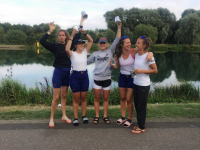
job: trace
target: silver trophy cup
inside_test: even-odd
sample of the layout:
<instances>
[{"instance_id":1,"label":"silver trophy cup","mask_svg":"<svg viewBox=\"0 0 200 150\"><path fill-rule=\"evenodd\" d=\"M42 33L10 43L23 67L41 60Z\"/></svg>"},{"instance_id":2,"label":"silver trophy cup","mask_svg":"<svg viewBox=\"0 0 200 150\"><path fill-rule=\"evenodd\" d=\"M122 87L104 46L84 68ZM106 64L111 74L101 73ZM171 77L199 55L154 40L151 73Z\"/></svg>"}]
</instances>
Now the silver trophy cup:
<instances>
[{"instance_id":1,"label":"silver trophy cup","mask_svg":"<svg viewBox=\"0 0 200 150\"><path fill-rule=\"evenodd\" d=\"M118 26L120 24L120 20L119 16L116 16L115 18L115 22Z\"/></svg>"},{"instance_id":2,"label":"silver trophy cup","mask_svg":"<svg viewBox=\"0 0 200 150\"><path fill-rule=\"evenodd\" d=\"M76 25L74 25L73 28L74 29L78 30L78 26Z\"/></svg>"},{"instance_id":3,"label":"silver trophy cup","mask_svg":"<svg viewBox=\"0 0 200 150\"><path fill-rule=\"evenodd\" d=\"M84 12L86 11L82 11L81 13L83 16L83 18L87 18L89 16Z\"/></svg>"},{"instance_id":4,"label":"silver trophy cup","mask_svg":"<svg viewBox=\"0 0 200 150\"><path fill-rule=\"evenodd\" d=\"M131 75L132 78L136 77L136 74L134 70L132 70L130 71Z\"/></svg>"}]
</instances>

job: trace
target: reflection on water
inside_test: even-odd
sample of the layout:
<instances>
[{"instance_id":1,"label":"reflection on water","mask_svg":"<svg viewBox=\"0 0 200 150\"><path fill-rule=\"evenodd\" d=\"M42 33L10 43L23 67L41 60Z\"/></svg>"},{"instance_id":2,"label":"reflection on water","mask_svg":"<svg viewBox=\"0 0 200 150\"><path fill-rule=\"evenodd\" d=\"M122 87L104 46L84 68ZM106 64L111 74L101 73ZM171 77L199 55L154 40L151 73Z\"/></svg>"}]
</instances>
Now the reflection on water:
<instances>
[{"instance_id":1,"label":"reflection on water","mask_svg":"<svg viewBox=\"0 0 200 150\"><path fill-rule=\"evenodd\" d=\"M12 78L20 81L28 87L35 87L35 82L40 82L44 83L44 77L47 77L51 84L52 75L54 68L52 67L54 60L54 55L46 50L42 51L41 49L38 54L38 50L34 51L20 51L4 50L6 51L0 50L0 73L2 77L6 77L8 73L7 69L12 68ZM200 64L199 53L187 53L189 52L182 53L178 53L168 52L166 53L154 53L154 55L158 69L158 74L152 75L150 77L153 84L151 85L160 85L164 86L172 84L179 84L179 80L191 81L196 87L200 85ZM112 80L113 82L112 86L117 86L119 71L119 67L117 70L113 70L112 75ZM92 84L94 64L92 64L87 67L90 80L90 88Z\"/></svg>"}]
</instances>

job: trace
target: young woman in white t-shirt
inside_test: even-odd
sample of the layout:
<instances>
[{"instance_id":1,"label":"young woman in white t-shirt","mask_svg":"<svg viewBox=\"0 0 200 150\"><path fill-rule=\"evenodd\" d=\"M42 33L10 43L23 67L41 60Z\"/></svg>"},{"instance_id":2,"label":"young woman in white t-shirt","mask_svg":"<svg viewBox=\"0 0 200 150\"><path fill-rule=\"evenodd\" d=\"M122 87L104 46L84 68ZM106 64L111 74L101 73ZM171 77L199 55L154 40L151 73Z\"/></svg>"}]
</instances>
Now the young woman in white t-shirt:
<instances>
[{"instance_id":1,"label":"young woman in white t-shirt","mask_svg":"<svg viewBox=\"0 0 200 150\"><path fill-rule=\"evenodd\" d=\"M87 54L89 51L93 43L93 39L86 33L84 29L81 29L80 32L85 35L88 41L88 42L85 48L84 49L84 44L85 42L81 39L79 39L75 40L75 45L76 51L71 51L70 49L74 36L77 31L78 30L74 29L68 42L66 48L67 55L69 56L73 67L73 71L70 77L70 87L73 93L73 103L74 119L73 124L74 126L78 126L79 125L78 118L78 114L79 102L81 99L82 115L82 120L84 124L87 124L88 123L88 119L86 116L86 109L87 103L86 99L88 91L89 85L89 80L87 70Z\"/></svg>"},{"instance_id":2,"label":"young woman in white t-shirt","mask_svg":"<svg viewBox=\"0 0 200 150\"><path fill-rule=\"evenodd\" d=\"M157 71L157 67L154 58L154 56L151 61L147 62L146 58L148 54L148 50L151 42L151 39L144 37L146 36L142 36L138 38L136 43L135 45L138 52L135 56L134 69L135 69L136 77L135 77L133 82L134 84L134 103L137 114L137 126L134 126L132 131L131 132L135 134L137 134L145 132L146 111L147 105L148 95L150 88L150 79L149 74L155 74L159 71Z\"/></svg>"},{"instance_id":3,"label":"young woman in white t-shirt","mask_svg":"<svg viewBox=\"0 0 200 150\"><path fill-rule=\"evenodd\" d=\"M120 63L120 73L118 81L118 84L121 101L120 100L121 108L121 114L122 114L121 118L116 121L117 124L119 125L123 123L123 127L130 127L132 123L132 118L134 107L132 99L133 99L133 80L134 80L131 76L131 75L130 71L134 69L134 55L139 51L135 49L131 49L131 42L129 37L127 36L123 36L119 41L116 47L114 56L116 61L116 65L113 65L111 64L114 69L117 69ZM154 53L150 52L147 57L147 61L150 61L152 58ZM128 110L128 119L126 120L125 116L126 112L126 106Z\"/></svg>"}]
</instances>

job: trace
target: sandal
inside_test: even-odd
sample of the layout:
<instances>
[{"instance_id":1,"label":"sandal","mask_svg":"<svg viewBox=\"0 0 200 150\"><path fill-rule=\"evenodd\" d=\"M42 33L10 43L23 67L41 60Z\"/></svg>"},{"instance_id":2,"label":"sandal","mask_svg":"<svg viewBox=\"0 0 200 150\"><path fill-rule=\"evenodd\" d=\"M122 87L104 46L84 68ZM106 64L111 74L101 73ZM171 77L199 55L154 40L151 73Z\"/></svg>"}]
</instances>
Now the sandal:
<instances>
[{"instance_id":1,"label":"sandal","mask_svg":"<svg viewBox=\"0 0 200 150\"><path fill-rule=\"evenodd\" d=\"M123 127L130 127L133 122L129 119L123 124Z\"/></svg>"},{"instance_id":2,"label":"sandal","mask_svg":"<svg viewBox=\"0 0 200 150\"><path fill-rule=\"evenodd\" d=\"M122 117L115 122L119 125L125 122L127 120L123 117Z\"/></svg>"},{"instance_id":3,"label":"sandal","mask_svg":"<svg viewBox=\"0 0 200 150\"><path fill-rule=\"evenodd\" d=\"M74 126L78 126L79 124L78 119L74 119L73 124Z\"/></svg>"},{"instance_id":4,"label":"sandal","mask_svg":"<svg viewBox=\"0 0 200 150\"><path fill-rule=\"evenodd\" d=\"M49 122L49 126L50 128L54 128L55 127L54 122Z\"/></svg>"},{"instance_id":5,"label":"sandal","mask_svg":"<svg viewBox=\"0 0 200 150\"><path fill-rule=\"evenodd\" d=\"M65 121L66 123L71 124L72 122L69 118L65 119L62 118L61 121Z\"/></svg>"},{"instance_id":6,"label":"sandal","mask_svg":"<svg viewBox=\"0 0 200 150\"><path fill-rule=\"evenodd\" d=\"M103 120L105 123L105 124L109 124L110 122L110 119L108 117L104 117ZM109 123L107 123L108 121Z\"/></svg>"},{"instance_id":7,"label":"sandal","mask_svg":"<svg viewBox=\"0 0 200 150\"><path fill-rule=\"evenodd\" d=\"M87 124L88 122L88 118L86 116L82 116L82 120L84 124Z\"/></svg>"},{"instance_id":8,"label":"sandal","mask_svg":"<svg viewBox=\"0 0 200 150\"><path fill-rule=\"evenodd\" d=\"M93 122L94 124L98 124L99 120L99 117L95 117L93 120ZM95 120L96 123L94 123Z\"/></svg>"},{"instance_id":9,"label":"sandal","mask_svg":"<svg viewBox=\"0 0 200 150\"><path fill-rule=\"evenodd\" d=\"M136 134L144 133L146 130L145 129L141 130L141 129L136 130L137 129L133 130L132 129L131 133Z\"/></svg>"},{"instance_id":10,"label":"sandal","mask_svg":"<svg viewBox=\"0 0 200 150\"><path fill-rule=\"evenodd\" d=\"M138 126L134 126L133 129L134 130L140 127L137 125Z\"/></svg>"}]
</instances>

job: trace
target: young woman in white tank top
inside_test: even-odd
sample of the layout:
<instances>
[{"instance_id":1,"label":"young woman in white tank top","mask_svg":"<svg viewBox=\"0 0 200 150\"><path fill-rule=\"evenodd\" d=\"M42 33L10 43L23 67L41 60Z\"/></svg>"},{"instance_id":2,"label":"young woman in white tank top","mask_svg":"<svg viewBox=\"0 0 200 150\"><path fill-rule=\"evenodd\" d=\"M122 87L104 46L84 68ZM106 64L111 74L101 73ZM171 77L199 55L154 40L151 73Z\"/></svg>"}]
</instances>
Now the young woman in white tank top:
<instances>
[{"instance_id":1,"label":"young woman in white tank top","mask_svg":"<svg viewBox=\"0 0 200 150\"><path fill-rule=\"evenodd\" d=\"M121 103L121 109L122 117L115 122L119 125L123 123L124 123L123 126L126 127L130 127L130 126L132 123L132 118L134 107L132 99L133 99L133 79L131 76L131 75L130 71L134 69L134 55L138 52L134 49L133 48L130 52L131 45L130 38L127 36L123 36L119 41L116 47L115 54L116 65L113 65L111 64L114 69L117 69L120 63L121 68L120 69L120 73L118 83L120 96L121 98L120 105ZM128 119L126 120L125 116L126 112L126 105L128 109ZM149 61L151 59L153 54L151 53L149 53L148 58Z\"/></svg>"}]
</instances>

